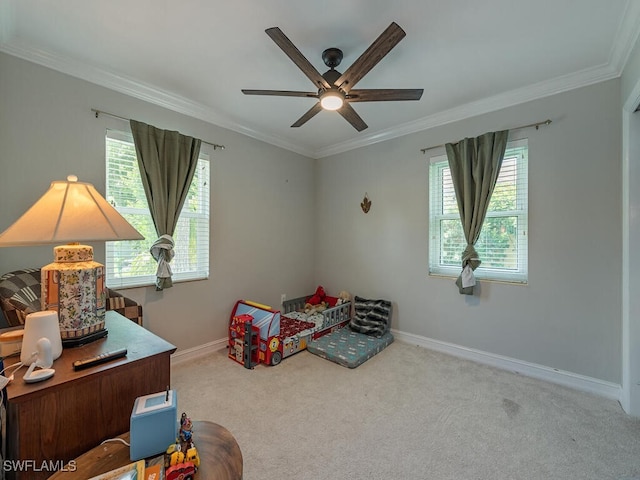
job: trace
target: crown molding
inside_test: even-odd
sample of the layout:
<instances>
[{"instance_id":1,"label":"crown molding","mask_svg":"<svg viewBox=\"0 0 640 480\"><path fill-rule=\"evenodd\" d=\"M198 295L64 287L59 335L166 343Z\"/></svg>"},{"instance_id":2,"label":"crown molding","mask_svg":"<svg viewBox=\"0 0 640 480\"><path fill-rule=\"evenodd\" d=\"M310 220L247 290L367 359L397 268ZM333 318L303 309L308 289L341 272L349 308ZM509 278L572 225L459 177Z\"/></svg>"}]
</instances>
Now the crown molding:
<instances>
[{"instance_id":1,"label":"crown molding","mask_svg":"<svg viewBox=\"0 0 640 480\"><path fill-rule=\"evenodd\" d=\"M90 66L41 49L35 49L15 41L9 41L12 21L12 12L3 7L0 11L0 51L107 88L170 110L184 114L310 158L319 159L447 124L611 79L620 76L640 35L640 2L629 0L617 31L608 62L602 65L509 91L474 102L459 106L412 121L320 149L310 150L275 136L265 134L220 114L212 108L154 86L120 74Z\"/></svg>"},{"instance_id":2,"label":"crown molding","mask_svg":"<svg viewBox=\"0 0 640 480\"><path fill-rule=\"evenodd\" d=\"M617 30L609 57L609 64L621 75L631 54L640 34L640 2L632 0L628 0L626 7Z\"/></svg>"},{"instance_id":3,"label":"crown molding","mask_svg":"<svg viewBox=\"0 0 640 480\"><path fill-rule=\"evenodd\" d=\"M531 101L618 77L620 73L609 65L604 65L588 69L506 92L431 115L420 119L395 126L389 129L383 130L348 141L336 144L316 151L315 158L321 158L342 153L347 151L433 128Z\"/></svg>"},{"instance_id":4,"label":"crown molding","mask_svg":"<svg viewBox=\"0 0 640 480\"><path fill-rule=\"evenodd\" d=\"M640 35L640 1L628 0L620 21L609 57L608 62L602 65L509 91L501 94L463 105L385 130L320 149L314 152L314 158L326 157L428 129L542 98L619 77L622 73L637 42Z\"/></svg>"},{"instance_id":5,"label":"crown molding","mask_svg":"<svg viewBox=\"0 0 640 480\"><path fill-rule=\"evenodd\" d=\"M8 54L57 71L150 103L212 124L305 156L313 158L313 152L299 146L276 137L264 134L234 121L220 114L211 108L155 86L114 72L94 67L42 49L36 49L18 42L8 42L0 45L0 51Z\"/></svg>"}]
</instances>

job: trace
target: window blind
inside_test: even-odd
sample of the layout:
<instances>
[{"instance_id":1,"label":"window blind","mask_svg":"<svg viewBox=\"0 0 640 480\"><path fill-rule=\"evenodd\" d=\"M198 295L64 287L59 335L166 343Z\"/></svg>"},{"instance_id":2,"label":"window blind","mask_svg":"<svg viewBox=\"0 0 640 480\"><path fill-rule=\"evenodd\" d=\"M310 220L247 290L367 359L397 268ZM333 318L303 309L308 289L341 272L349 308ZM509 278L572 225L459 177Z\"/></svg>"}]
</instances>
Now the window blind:
<instances>
[{"instance_id":1,"label":"window blind","mask_svg":"<svg viewBox=\"0 0 640 480\"><path fill-rule=\"evenodd\" d=\"M106 284L112 288L119 288L154 284L157 264L149 253L149 249L158 236L149 210L138 166L134 143L130 132L107 130L106 141L106 198L146 239L137 241L106 242ZM209 272L209 228L210 166L209 155L201 151L196 170L175 231L173 236L175 244L175 256L170 264L172 269L174 282L208 278Z\"/></svg>"},{"instance_id":2,"label":"window blind","mask_svg":"<svg viewBox=\"0 0 640 480\"><path fill-rule=\"evenodd\" d=\"M528 151L527 139L508 142L501 168L480 235L475 247L482 262L475 274L480 278L526 283L528 267ZM429 170L430 186L430 219L429 274L457 276L461 269L461 254L467 246L459 216L457 202L446 155L431 157Z\"/></svg>"}]
</instances>

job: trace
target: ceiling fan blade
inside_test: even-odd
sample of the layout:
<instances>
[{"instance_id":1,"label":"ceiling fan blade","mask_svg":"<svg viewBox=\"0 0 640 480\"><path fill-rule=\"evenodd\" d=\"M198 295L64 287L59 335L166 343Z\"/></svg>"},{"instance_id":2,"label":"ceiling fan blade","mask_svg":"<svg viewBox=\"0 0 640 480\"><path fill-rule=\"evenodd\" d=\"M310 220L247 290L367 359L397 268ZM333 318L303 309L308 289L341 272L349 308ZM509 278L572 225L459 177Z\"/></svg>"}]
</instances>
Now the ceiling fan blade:
<instances>
[{"instance_id":1,"label":"ceiling fan blade","mask_svg":"<svg viewBox=\"0 0 640 480\"><path fill-rule=\"evenodd\" d=\"M299 68L318 88L328 89L331 87L328 83L317 70L278 27L273 27L265 30L267 34Z\"/></svg>"},{"instance_id":2,"label":"ceiling fan blade","mask_svg":"<svg viewBox=\"0 0 640 480\"><path fill-rule=\"evenodd\" d=\"M241 91L246 95L258 95L279 96L302 97L314 98L318 98L318 94L313 92L290 91L276 90L260 90L242 89Z\"/></svg>"},{"instance_id":3,"label":"ceiling fan blade","mask_svg":"<svg viewBox=\"0 0 640 480\"><path fill-rule=\"evenodd\" d=\"M345 102L342 107L336 111L341 115L359 132L369 127L367 125L363 120L350 105L348 102Z\"/></svg>"},{"instance_id":4,"label":"ceiling fan blade","mask_svg":"<svg viewBox=\"0 0 640 480\"><path fill-rule=\"evenodd\" d=\"M389 101L418 100L420 99L423 93L423 89L354 89L349 92L348 99L349 102Z\"/></svg>"},{"instance_id":5,"label":"ceiling fan blade","mask_svg":"<svg viewBox=\"0 0 640 480\"><path fill-rule=\"evenodd\" d=\"M393 21L391 24L369 47L333 84L348 92L385 56L403 39L406 34L402 28Z\"/></svg>"},{"instance_id":6,"label":"ceiling fan blade","mask_svg":"<svg viewBox=\"0 0 640 480\"><path fill-rule=\"evenodd\" d=\"M293 124L292 123L291 127L300 127L322 110L322 105L318 102L301 117Z\"/></svg>"}]
</instances>

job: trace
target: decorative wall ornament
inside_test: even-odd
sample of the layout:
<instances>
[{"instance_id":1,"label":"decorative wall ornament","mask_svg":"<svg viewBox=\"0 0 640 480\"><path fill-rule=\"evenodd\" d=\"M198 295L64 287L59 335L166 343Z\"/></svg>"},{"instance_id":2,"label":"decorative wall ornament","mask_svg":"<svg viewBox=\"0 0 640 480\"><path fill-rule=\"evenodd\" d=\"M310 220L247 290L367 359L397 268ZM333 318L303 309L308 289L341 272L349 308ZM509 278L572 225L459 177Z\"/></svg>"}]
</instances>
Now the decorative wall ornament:
<instances>
[{"instance_id":1,"label":"decorative wall ornament","mask_svg":"<svg viewBox=\"0 0 640 480\"><path fill-rule=\"evenodd\" d=\"M363 200L360 205L362 209L362 210L365 214L369 212L372 203L368 198L367 193L365 193Z\"/></svg>"}]
</instances>

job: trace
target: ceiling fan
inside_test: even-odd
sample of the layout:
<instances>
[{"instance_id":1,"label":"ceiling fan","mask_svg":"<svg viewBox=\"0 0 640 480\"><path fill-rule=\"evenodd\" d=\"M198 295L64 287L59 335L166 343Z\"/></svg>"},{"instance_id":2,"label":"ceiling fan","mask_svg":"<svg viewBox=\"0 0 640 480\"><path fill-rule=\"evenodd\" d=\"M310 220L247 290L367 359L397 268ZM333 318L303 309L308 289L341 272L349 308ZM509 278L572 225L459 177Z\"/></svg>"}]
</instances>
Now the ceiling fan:
<instances>
[{"instance_id":1,"label":"ceiling fan","mask_svg":"<svg viewBox=\"0 0 640 480\"><path fill-rule=\"evenodd\" d=\"M247 95L259 95L315 98L319 101L290 127L300 127L323 109L336 111L350 123L358 132L366 129L367 125L349 103L355 102L420 100L424 89L354 89L355 85L402 40L406 34L403 29L393 22L343 74L334 69L341 63L343 52L337 48L326 49L322 55L323 61L330 69L321 75L278 27L268 28L265 32L316 86L318 92L309 92L278 90L257 90L243 89L242 92Z\"/></svg>"}]
</instances>

